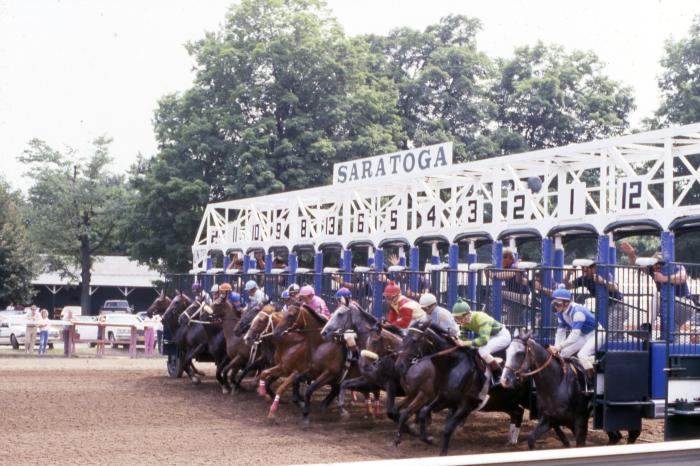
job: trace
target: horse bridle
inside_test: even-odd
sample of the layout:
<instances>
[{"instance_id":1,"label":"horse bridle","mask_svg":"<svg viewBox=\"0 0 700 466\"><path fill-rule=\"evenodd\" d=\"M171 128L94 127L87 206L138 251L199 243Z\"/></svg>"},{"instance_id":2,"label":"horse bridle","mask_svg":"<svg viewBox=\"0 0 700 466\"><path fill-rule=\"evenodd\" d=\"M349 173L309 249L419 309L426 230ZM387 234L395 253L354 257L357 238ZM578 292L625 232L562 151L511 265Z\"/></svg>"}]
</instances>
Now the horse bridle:
<instances>
[{"instance_id":1,"label":"horse bridle","mask_svg":"<svg viewBox=\"0 0 700 466\"><path fill-rule=\"evenodd\" d=\"M529 344L529 339L528 341L524 341L518 338L518 339L524 343L526 349L525 354L518 368L516 369L505 364L505 368L511 370L517 376L523 378L531 376L536 374L542 371L546 368L551 364L553 358L553 354L548 352L548 357L544 364L538 367L534 363L535 369L527 372L522 372L523 367L525 363L528 359L529 355L534 355ZM536 363L536 360L533 361Z\"/></svg>"}]
</instances>

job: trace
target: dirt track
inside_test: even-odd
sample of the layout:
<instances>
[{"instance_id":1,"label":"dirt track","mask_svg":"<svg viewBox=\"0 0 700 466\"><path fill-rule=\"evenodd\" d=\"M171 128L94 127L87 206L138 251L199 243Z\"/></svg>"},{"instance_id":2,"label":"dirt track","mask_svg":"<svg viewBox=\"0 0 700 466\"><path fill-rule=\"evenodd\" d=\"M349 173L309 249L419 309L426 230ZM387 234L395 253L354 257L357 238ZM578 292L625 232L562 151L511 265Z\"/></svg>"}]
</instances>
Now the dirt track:
<instances>
[{"instance_id":1,"label":"dirt track","mask_svg":"<svg viewBox=\"0 0 700 466\"><path fill-rule=\"evenodd\" d=\"M278 424L270 425L264 419L269 405L254 393L252 380L247 384L251 391L230 396L222 395L213 377L213 365L198 364L208 375L198 387L185 379L170 379L165 376L164 360L132 360L122 357L99 359L84 356L70 360L53 356L42 358L10 355L3 350L0 354L0 406L3 422L1 463L118 464L274 464L309 463L428 456L437 455L437 447L430 447L408 436L398 448L392 447L393 425L389 420L364 420L361 402L353 406L351 422L338 422L335 408L326 413L312 412L312 426L305 430L300 427L298 408L288 403L281 406ZM450 454L498 452L512 450L504 445L508 430L507 415L476 413L453 437ZM649 421L639 441L661 441L661 421ZM602 432L590 432L588 445L604 445L607 438ZM525 439L533 424L526 420L517 449L526 449ZM553 448L560 446L551 433L539 446ZM441 426L442 417L436 416L431 429L435 435Z\"/></svg>"}]
</instances>

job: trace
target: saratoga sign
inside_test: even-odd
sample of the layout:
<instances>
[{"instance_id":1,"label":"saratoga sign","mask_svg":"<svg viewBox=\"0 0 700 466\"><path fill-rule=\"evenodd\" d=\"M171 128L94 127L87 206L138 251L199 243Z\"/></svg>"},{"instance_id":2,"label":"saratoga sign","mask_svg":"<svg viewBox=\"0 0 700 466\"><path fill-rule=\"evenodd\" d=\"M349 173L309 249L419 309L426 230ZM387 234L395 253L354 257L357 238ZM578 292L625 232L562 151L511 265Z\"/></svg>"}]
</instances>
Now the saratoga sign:
<instances>
[{"instance_id":1,"label":"saratoga sign","mask_svg":"<svg viewBox=\"0 0 700 466\"><path fill-rule=\"evenodd\" d=\"M404 151L376 156L334 164L333 175L333 185L345 185L358 182L376 181L390 177L414 176L431 173L442 168L448 168L452 166L452 142L437 144Z\"/></svg>"}]
</instances>

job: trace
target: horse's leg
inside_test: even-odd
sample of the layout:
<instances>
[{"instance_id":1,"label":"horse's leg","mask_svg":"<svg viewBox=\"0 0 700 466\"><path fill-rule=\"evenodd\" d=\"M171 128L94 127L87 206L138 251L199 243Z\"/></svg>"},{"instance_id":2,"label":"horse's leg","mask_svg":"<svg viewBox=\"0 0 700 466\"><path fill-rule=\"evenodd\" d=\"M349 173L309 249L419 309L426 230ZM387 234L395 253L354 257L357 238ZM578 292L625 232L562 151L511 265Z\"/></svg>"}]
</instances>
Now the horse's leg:
<instances>
[{"instance_id":1,"label":"horse's leg","mask_svg":"<svg viewBox=\"0 0 700 466\"><path fill-rule=\"evenodd\" d=\"M534 449L536 440L543 434L547 432L550 428L549 421L543 417L539 421L537 425L530 434L528 438L528 447L530 450Z\"/></svg>"},{"instance_id":2,"label":"horse's leg","mask_svg":"<svg viewBox=\"0 0 700 466\"><path fill-rule=\"evenodd\" d=\"M581 447L585 446L587 436L588 424L588 412L584 416L580 416L575 420L574 429L575 436L576 440L576 446Z\"/></svg>"},{"instance_id":3,"label":"horse's leg","mask_svg":"<svg viewBox=\"0 0 700 466\"><path fill-rule=\"evenodd\" d=\"M553 425L552 427L555 432L555 433L566 449L570 447L570 443L565 433L561 428L559 425Z\"/></svg>"},{"instance_id":4,"label":"horse's leg","mask_svg":"<svg viewBox=\"0 0 700 466\"><path fill-rule=\"evenodd\" d=\"M333 375L327 370L320 375L306 388L304 396L304 403L302 407L303 423L307 426L309 423L309 419L311 402L311 398L314 392L320 387L324 386L333 379Z\"/></svg>"},{"instance_id":5,"label":"horse's leg","mask_svg":"<svg viewBox=\"0 0 700 466\"><path fill-rule=\"evenodd\" d=\"M301 407L303 410L303 404L301 401L300 387L303 380L307 379L307 373L299 373L294 379L292 386L292 403L297 406Z\"/></svg>"},{"instance_id":6,"label":"horse's leg","mask_svg":"<svg viewBox=\"0 0 700 466\"><path fill-rule=\"evenodd\" d=\"M176 366L176 376L177 378L181 378L186 368L184 363L184 359L185 353L183 348L178 347L177 350L177 357L178 355Z\"/></svg>"},{"instance_id":7,"label":"horse's leg","mask_svg":"<svg viewBox=\"0 0 700 466\"><path fill-rule=\"evenodd\" d=\"M279 378L280 377L272 375L274 376L269 376L265 381L265 389L267 397L271 400L275 398L275 393L273 389L272 391L272 385L275 381L279 379Z\"/></svg>"},{"instance_id":8,"label":"horse's leg","mask_svg":"<svg viewBox=\"0 0 700 466\"><path fill-rule=\"evenodd\" d=\"M265 397L266 395L271 393L265 381L271 376L279 377L283 375L283 368L281 365L277 365L265 370L260 374L259 380L260 380L259 384L258 393L261 397ZM272 395L274 398L274 393Z\"/></svg>"},{"instance_id":9,"label":"horse's leg","mask_svg":"<svg viewBox=\"0 0 700 466\"><path fill-rule=\"evenodd\" d=\"M417 395L413 398L405 409L401 410L397 429L394 442L395 446L399 445L401 441L401 433L407 428L406 423L409 418L430 400L430 397L425 394L421 389ZM407 401L405 398L404 403Z\"/></svg>"},{"instance_id":10,"label":"horse's leg","mask_svg":"<svg viewBox=\"0 0 700 466\"><path fill-rule=\"evenodd\" d=\"M509 438L507 444L511 446L517 445L520 429L524 415L524 408L518 404L510 413Z\"/></svg>"},{"instance_id":11,"label":"horse's leg","mask_svg":"<svg viewBox=\"0 0 700 466\"><path fill-rule=\"evenodd\" d=\"M299 371L294 371L286 377L280 385L275 392L275 396L270 408L267 418L270 420L274 419L280 403L281 396L288 387L292 384L294 379L297 375Z\"/></svg>"},{"instance_id":12,"label":"horse's leg","mask_svg":"<svg viewBox=\"0 0 700 466\"><path fill-rule=\"evenodd\" d=\"M469 400L464 400L446 421L443 430L443 440L440 455L443 456L447 455L450 440L454 431L481 402L473 402Z\"/></svg>"},{"instance_id":13,"label":"horse's leg","mask_svg":"<svg viewBox=\"0 0 700 466\"><path fill-rule=\"evenodd\" d=\"M431 412L443 409L443 404L440 399L439 397L427 406L424 407L419 411L418 416L419 428L420 426L419 434L420 440L430 445L434 445L434 438L427 435L427 420Z\"/></svg>"},{"instance_id":14,"label":"horse's leg","mask_svg":"<svg viewBox=\"0 0 700 466\"><path fill-rule=\"evenodd\" d=\"M204 374L196 369L192 361L204 348L204 344L201 343L189 351L185 358L186 364L190 366L191 370L192 371L187 373L190 375L190 379L195 383L201 383L201 378Z\"/></svg>"},{"instance_id":15,"label":"horse's leg","mask_svg":"<svg viewBox=\"0 0 700 466\"><path fill-rule=\"evenodd\" d=\"M338 401L337 405L340 412L340 415L343 420L347 420L349 418L349 414L345 407L345 402L346 390L368 390L373 386L367 382L363 375L356 378L346 380L341 383L338 397Z\"/></svg>"},{"instance_id":16,"label":"horse's leg","mask_svg":"<svg viewBox=\"0 0 700 466\"><path fill-rule=\"evenodd\" d=\"M640 436L641 432L640 430L630 430L629 429L628 434L627 444L634 444L638 438Z\"/></svg>"},{"instance_id":17,"label":"horse's leg","mask_svg":"<svg viewBox=\"0 0 700 466\"><path fill-rule=\"evenodd\" d=\"M329 407L332 402L338 395L340 391L340 385L336 384L333 384L329 393L324 399L321 404L321 410L325 410ZM366 397L369 395L365 392L364 392Z\"/></svg>"},{"instance_id":18,"label":"horse's leg","mask_svg":"<svg viewBox=\"0 0 700 466\"><path fill-rule=\"evenodd\" d=\"M228 366L229 361L228 357L226 357L216 365L216 376L217 380L221 386L223 394L231 394L232 388L228 380L225 375L224 369Z\"/></svg>"},{"instance_id":19,"label":"horse's leg","mask_svg":"<svg viewBox=\"0 0 700 466\"><path fill-rule=\"evenodd\" d=\"M608 437L608 445L615 445L619 443L622 438L622 435L620 431L607 431L606 433Z\"/></svg>"},{"instance_id":20,"label":"horse's leg","mask_svg":"<svg viewBox=\"0 0 700 466\"><path fill-rule=\"evenodd\" d=\"M394 421L394 422L398 422L398 409L396 405L395 400L397 391L397 387L396 382L390 381L385 384L386 398L386 407L387 417Z\"/></svg>"}]
</instances>

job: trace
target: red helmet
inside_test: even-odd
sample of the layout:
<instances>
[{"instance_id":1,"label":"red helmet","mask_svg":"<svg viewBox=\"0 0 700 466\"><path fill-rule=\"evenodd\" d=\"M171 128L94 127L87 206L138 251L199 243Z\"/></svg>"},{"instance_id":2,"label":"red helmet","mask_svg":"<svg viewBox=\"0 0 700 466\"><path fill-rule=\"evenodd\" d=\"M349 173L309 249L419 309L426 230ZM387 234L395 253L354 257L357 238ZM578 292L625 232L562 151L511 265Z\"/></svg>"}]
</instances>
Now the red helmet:
<instances>
[{"instance_id":1,"label":"red helmet","mask_svg":"<svg viewBox=\"0 0 700 466\"><path fill-rule=\"evenodd\" d=\"M224 283L218 286L220 287L218 288L220 292L230 292L232 289L231 285L228 283Z\"/></svg>"},{"instance_id":2,"label":"red helmet","mask_svg":"<svg viewBox=\"0 0 700 466\"><path fill-rule=\"evenodd\" d=\"M388 297L387 298L396 296L400 294L401 290L399 286L393 281L389 281L389 282L385 288L383 293L384 297Z\"/></svg>"}]
</instances>

